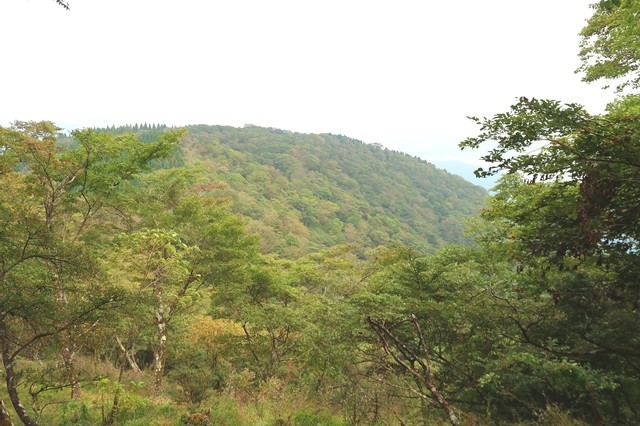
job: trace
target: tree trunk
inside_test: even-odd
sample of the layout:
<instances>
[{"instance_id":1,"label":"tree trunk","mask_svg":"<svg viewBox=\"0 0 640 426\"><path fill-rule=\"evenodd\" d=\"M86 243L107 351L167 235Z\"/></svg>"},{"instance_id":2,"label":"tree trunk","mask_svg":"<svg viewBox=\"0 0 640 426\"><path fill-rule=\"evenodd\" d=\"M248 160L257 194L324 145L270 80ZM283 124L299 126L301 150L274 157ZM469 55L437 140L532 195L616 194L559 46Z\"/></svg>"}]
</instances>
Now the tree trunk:
<instances>
[{"instance_id":1,"label":"tree trunk","mask_svg":"<svg viewBox=\"0 0 640 426\"><path fill-rule=\"evenodd\" d=\"M4 404L4 401L0 400L0 426L14 426L13 422L12 422Z\"/></svg>"},{"instance_id":2,"label":"tree trunk","mask_svg":"<svg viewBox=\"0 0 640 426\"><path fill-rule=\"evenodd\" d=\"M16 377L13 367L13 360L10 354L9 341L7 334L6 324L2 315L0 315L0 347L2 354L2 359L5 371L7 391L12 404L18 416L23 423L28 426L37 426L38 424L31 418L22 404L17 390Z\"/></svg>"},{"instance_id":3,"label":"tree trunk","mask_svg":"<svg viewBox=\"0 0 640 426\"><path fill-rule=\"evenodd\" d=\"M141 370L131 353L124 345L118 336L114 336L119 348L123 354L123 355L130 367L134 372L139 373Z\"/></svg>"},{"instance_id":4,"label":"tree trunk","mask_svg":"<svg viewBox=\"0 0 640 426\"><path fill-rule=\"evenodd\" d=\"M446 414L450 423L454 426L459 426L460 422L451 406L437 387L431 365L431 357L425 340L424 335L415 315L411 315L409 319L396 324L396 326L403 323L410 322L414 327L417 333L419 340L419 344L418 348L412 348L408 346L394 333L384 323L384 321L378 321L369 317L368 322L378 336L386 353L391 356L397 365L412 376L418 382L418 389L423 384L429 391L438 404ZM417 389L416 392L423 400L429 397Z\"/></svg>"},{"instance_id":5,"label":"tree trunk","mask_svg":"<svg viewBox=\"0 0 640 426\"><path fill-rule=\"evenodd\" d=\"M458 426L460 423L452 407L447 401L442 393L438 390L431 365L431 358L429 348L427 347L424 335L417 319L415 315L411 315L411 321L418 334L422 351L423 360L420 364L423 370L423 375L425 384L431 393L436 399L441 408L445 411L450 422L454 426Z\"/></svg>"},{"instance_id":6,"label":"tree trunk","mask_svg":"<svg viewBox=\"0 0 640 426\"><path fill-rule=\"evenodd\" d=\"M111 409L106 419L103 420L103 425L108 426L114 424L117 413L119 409L121 389L122 378L123 378L125 366L125 355L123 354L121 358L120 365L118 380L117 384Z\"/></svg>"},{"instance_id":7,"label":"tree trunk","mask_svg":"<svg viewBox=\"0 0 640 426\"><path fill-rule=\"evenodd\" d=\"M65 369L67 370L69 382L71 386L71 399L80 399L80 386L77 371L75 358L76 350L74 339L71 332L63 332L60 337L62 346L62 356ZM57 284L57 288L55 297L62 311L68 309L68 300L65 292L63 288L63 284L57 272L54 269L54 278ZM76 327L71 327L72 331Z\"/></svg>"},{"instance_id":8,"label":"tree trunk","mask_svg":"<svg viewBox=\"0 0 640 426\"><path fill-rule=\"evenodd\" d=\"M67 371L71 388L71 399L79 399L81 395L77 369L76 366L75 356L76 352L74 347L75 345L71 343L69 336L65 336L62 340L63 345L62 354L64 365Z\"/></svg>"},{"instance_id":9,"label":"tree trunk","mask_svg":"<svg viewBox=\"0 0 640 426\"><path fill-rule=\"evenodd\" d=\"M156 325L158 329L158 343L154 349L154 392L159 393L161 389L167 354L167 333L168 325L166 317L163 315L161 307L157 307L155 313Z\"/></svg>"},{"instance_id":10,"label":"tree trunk","mask_svg":"<svg viewBox=\"0 0 640 426\"><path fill-rule=\"evenodd\" d=\"M460 425L459 419L458 419L449 403L446 400L442 394L435 386L430 370L425 378L425 383L431 394L435 397L438 404L445 412L450 422L454 426Z\"/></svg>"}]
</instances>

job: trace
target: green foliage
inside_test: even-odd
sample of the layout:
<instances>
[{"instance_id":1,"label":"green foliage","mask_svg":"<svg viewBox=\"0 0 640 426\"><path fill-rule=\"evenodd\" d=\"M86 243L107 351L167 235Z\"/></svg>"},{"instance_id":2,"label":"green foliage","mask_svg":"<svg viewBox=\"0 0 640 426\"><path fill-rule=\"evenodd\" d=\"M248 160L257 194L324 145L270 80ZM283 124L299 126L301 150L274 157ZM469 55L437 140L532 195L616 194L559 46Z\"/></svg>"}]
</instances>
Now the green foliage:
<instances>
[{"instance_id":1,"label":"green foliage","mask_svg":"<svg viewBox=\"0 0 640 426\"><path fill-rule=\"evenodd\" d=\"M609 105L607 114L593 117L576 105L560 106L558 102L521 99L512 108L512 112L477 121L481 126L481 135L461 142L462 147L477 147L486 141L498 141L498 146L482 158L496 165L487 172L481 170L480 174L501 171L522 173L529 182L550 182L547 186L538 185L535 189L537 199L530 207L526 198L508 204L523 207L520 216L512 216L512 220L526 219L521 215L537 210L537 205L544 205L552 216L539 227L563 233L563 238L556 238L557 247L547 246L546 251L557 251L559 255L603 254L623 253L634 249L638 239L637 214L634 201L639 195L635 184L640 166L640 153L637 143L640 133L638 125L640 98L631 95ZM522 198L527 190L523 189L517 196ZM513 192L503 191L506 197L512 196ZM529 216L538 220L540 214ZM539 146L539 141L547 141L543 146ZM553 212L561 205L560 211Z\"/></svg>"},{"instance_id":2,"label":"green foliage","mask_svg":"<svg viewBox=\"0 0 640 426\"><path fill-rule=\"evenodd\" d=\"M213 195L229 198L235 212L251 217L250 229L262 235L263 252L274 252L290 257L299 257L315 250L345 243L357 243L369 248L393 240L428 249L454 242L468 242L463 235L462 222L476 212L486 195L485 191L416 158L337 135L306 135L252 126L240 129L227 126L188 126L189 134L184 140L183 151L188 163L202 165L212 180L225 183L210 189Z\"/></svg>"},{"instance_id":3,"label":"green foliage","mask_svg":"<svg viewBox=\"0 0 640 426\"><path fill-rule=\"evenodd\" d=\"M201 353L191 353L187 359L172 363L171 377L181 388L186 400L191 403L199 403L206 399L213 391L221 388L223 377L216 370L209 368L203 368L203 366L209 367L203 358Z\"/></svg>"},{"instance_id":4,"label":"green foliage","mask_svg":"<svg viewBox=\"0 0 640 426\"><path fill-rule=\"evenodd\" d=\"M6 189L0 197L0 210L3 214L0 236L0 344L7 377L6 383L12 402L23 422L32 423L28 412L21 407L14 363L23 356L37 356L43 342L54 344L62 353L74 391L79 390L72 360L75 349L92 325L106 318L108 312L121 306L123 293L105 278L106 274L96 256L97 249L113 235L111 220L122 208L121 187L145 169L149 161L167 155L177 142L178 133L167 133L159 141L143 145L128 136L115 137L90 131L74 132L75 143L59 149L56 143L57 128L49 122L17 122L10 128L0 128L1 163L0 185Z\"/></svg>"},{"instance_id":5,"label":"green foliage","mask_svg":"<svg viewBox=\"0 0 640 426\"><path fill-rule=\"evenodd\" d=\"M546 224L572 215L564 200L581 196L570 185L523 187L519 179L506 180L483 217L491 221L483 240L496 251L488 252L451 246L430 255L398 244L367 250L362 234L376 244L391 238L403 241L402 232L393 231L399 209L407 209L401 195L392 201L378 198L382 211L346 195L359 185L360 178L342 177L343 186L330 183L342 166L317 149L303 157L287 134L253 128L258 139L270 132L283 138L271 165L246 161L270 153L256 148L241 151L220 144L199 144L221 150L199 168L149 168L149 159L173 153L178 134L162 131L164 146L140 142L130 135L85 130L58 152L53 139L46 139L48 154L33 151L41 163L22 161L14 149L2 156L3 180L9 184L0 207L7 213L4 244L13 241L27 224L33 231L29 244L42 255L66 253L86 260L87 274L60 264L55 272L64 279L74 303L62 310L54 292L39 294L31 289L52 276L49 258L21 263L4 280L17 286L3 300L28 300L18 290L32 291L27 298L51 309L51 320L95 300L83 294L118 295L118 305L87 331L80 326L72 336L79 348L104 360L99 389L84 389L95 402L70 403L64 410L43 412L56 422L93 423L116 402L113 419L123 424L154 422L161 424L338 424L394 421L433 423L445 418L429 404L441 392L469 415L509 421L535 418L546 403L577 416L593 399L600 401L607 392L634 392L635 381L621 381L628 366L621 359L601 358L602 362L618 366L614 374L586 361L547 355L564 352L581 337L576 333L559 333L587 315L609 326L591 328L596 335L610 338L613 329L635 319L612 308L601 318L598 309L566 290L574 285L613 292L617 275L590 268L578 276L567 270L540 272L529 264L525 274L517 274L510 261L527 261L526 243L544 228L538 222L522 223L533 200ZM424 362L427 351L436 391L426 381L416 382L385 350L366 319L380 322ZM280 250L276 232L271 248L297 260L257 254L256 237L245 233L245 222L231 212L239 203L244 212L269 213L274 225L291 227ZM316 136L313 143L351 147L355 154L364 148L372 164L395 156L380 149L330 136ZM312 242L315 229L349 242L302 256L305 250L331 244L331 240ZM217 182L232 164L240 171L225 175L246 191L266 191L254 199ZM140 364L142 371L133 369L138 348L158 356L163 366ZM36 367L29 377L37 387L61 380ZM35 176L68 184L54 196ZM420 173L425 164L398 157L403 169ZM42 125L29 131L44 140L55 128ZM47 209L28 200L36 195L49 202L51 215L47 226ZM48 389L38 398L41 406L61 396ZM50 358L52 353L34 349L20 355ZM541 246L565 237L562 225ZM553 291L562 293L561 312L554 311ZM167 371L164 388L146 389L145 383L157 383ZM78 235L73 245L61 243L57 236ZM272 229L254 219L249 225L263 232ZM407 175L396 173L395 179L411 189ZM10 201L24 199L22 211L16 211ZM378 193L361 186L367 197L375 201ZM185 404L167 409L166 397ZM88 158L95 168L73 167ZM365 165L359 165L365 179L374 179ZM40 168L44 158L63 159ZM280 210L267 211L268 202L277 202ZM189 161L195 147L195 143L183 152ZM633 111L635 107L627 102L616 109ZM528 374L548 375L550 384ZM322 166L336 162L331 174ZM295 219L302 225L296 228L287 222ZM298 246L304 234L309 245ZM38 315L25 306L24 315ZM540 285L545 276L553 285ZM308 173L313 181L299 179ZM603 403L596 410L609 410Z\"/></svg>"},{"instance_id":6,"label":"green foliage","mask_svg":"<svg viewBox=\"0 0 640 426\"><path fill-rule=\"evenodd\" d=\"M489 141L496 145L484 158L494 164L484 175L503 171L510 173L502 178L488 207L482 214L488 225L479 229L479 240L487 250L510 262L516 273L507 281L492 290L494 320L501 334L512 343L506 354L487 364L488 372L482 379L484 396L504 402L503 406L491 404L491 416L532 419L549 405L590 423L634 424L638 421L638 404L628 396L636 395L640 385L637 372L638 343L640 336L635 325L640 319L636 310L640 294L635 284L638 274L639 214L637 206L640 165L640 98L635 94L612 101L603 115L590 115L580 105L562 105L558 102L523 98L506 113L482 120L474 119L481 127L479 136L462 141L461 146L475 148ZM607 16L617 19L634 8L635 2L600 2L590 26L602 24ZM613 42L608 36L622 37L613 23L611 28L600 29L598 44ZM631 67L619 75L634 72ZM620 31L632 31L621 26ZM603 69L594 67L592 73Z\"/></svg>"},{"instance_id":7,"label":"green foliage","mask_svg":"<svg viewBox=\"0 0 640 426\"><path fill-rule=\"evenodd\" d=\"M570 413L576 418L594 419L601 415L602 403L608 394L616 388L614 381L605 375L594 371L577 362L550 358L540 354L523 352L506 354L493 366L492 371L480 379L480 387L488 399L492 418L533 419L538 415L536 411L541 411L548 406L562 407L565 412Z\"/></svg>"},{"instance_id":8,"label":"green foliage","mask_svg":"<svg viewBox=\"0 0 640 426\"><path fill-rule=\"evenodd\" d=\"M91 411L84 401L73 401L73 400L63 405L61 416L59 420L61 426L83 425L98 424L100 419L93 413Z\"/></svg>"},{"instance_id":9,"label":"green foliage","mask_svg":"<svg viewBox=\"0 0 640 426\"><path fill-rule=\"evenodd\" d=\"M318 411L314 412L304 409L297 412L293 417L293 425L298 426L340 426L344 424L342 421L340 421L333 416L326 412Z\"/></svg>"},{"instance_id":10,"label":"green foliage","mask_svg":"<svg viewBox=\"0 0 640 426\"><path fill-rule=\"evenodd\" d=\"M592 5L595 12L581 32L580 57L583 65L577 70L584 73L583 80L589 82L601 79L612 80L618 84L616 89L620 91L629 86L636 89L640 86L640 76L638 72L640 68L640 27L638 23L638 17L640 13L640 2L636 0L602 0Z\"/></svg>"},{"instance_id":11,"label":"green foliage","mask_svg":"<svg viewBox=\"0 0 640 426\"><path fill-rule=\"evenodd\" d=\"M461 234L461 221L474 214L486 193L417 159L336 135L306 135L256 127L190 126L187 133L149 124L77 131L66 137L50 122L19 122L0 131L0 342L7 394L24 423L31 424L30 416L49 424L267 425L412 424L639 424L639 246L640 96L630 95L613 101L603 115L589 115L581 105L522 98L505 113L474 121L480 126L479 134L460 143L464 149L493 144L484 158L493 165L479 176L506 172L475 225L475 247ZM637 1L600 1L583 34L581 57L586 80L628 78L618 88L637 87ZM68 387L84 392L69 400Z\"/></svg>"},{"instance_id":12,"label":"green foliage","mask_svg":"<svg viewBox=\"0 0 640 426\"><path fill-rule=\"evenodd\" d=\"M253 126L242 128L197 125L189 126L180 148L175 148L170 158L151 162L152 167L164 168L194 165L206 173L207 178L200 183L201 190L212 196L230 200L233 211L250 218L249 230L261 234L262 253L275 253L296 258L322 248L345 243L357 243L368 248L394 240L428 249L452 242L469 243L462 232L464 220L477 212L486 192L419 159L347 138L328 134L307 135ZM105 128L97 131L119 135L129 131L142 143L167 133L164 126L135 125Z\"/></svg>"},{"instance_id":13,"label":"green foliage","mask_svg":"<svg viewBox=\"0 0 640 426\"><path fill-rule=\"evenodd\" d=\"M490 291L502 282L508 272L500 262L493 261L482 253L460 247L449 247L427 257L405 247L396 247L378 258L379 265L367 283L366 290L352 300L357 303L371 326L369 331L363 335L368 343L366 359L374 360L378 367L378 380L401 389L409 395L419 395L426 400L436 399L438 391L457 402L467 410L475 410L477 406L485 403L485 395L478 385L479 378L486 374L491 360L508 350L506 342L497 335L491 316L494 310ZM425 366L424 376L418 377L419 364ZM424 412L423 416L434 417L434 413Z\"/></svg>"}]
</instances>

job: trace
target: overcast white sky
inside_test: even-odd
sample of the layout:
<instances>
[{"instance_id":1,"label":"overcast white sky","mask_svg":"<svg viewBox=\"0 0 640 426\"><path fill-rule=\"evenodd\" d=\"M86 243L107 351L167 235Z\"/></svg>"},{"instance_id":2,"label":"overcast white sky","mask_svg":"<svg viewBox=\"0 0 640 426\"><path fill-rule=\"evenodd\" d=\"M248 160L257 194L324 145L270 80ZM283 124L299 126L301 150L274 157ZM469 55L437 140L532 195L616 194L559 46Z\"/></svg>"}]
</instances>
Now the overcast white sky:
<instances>
[{"instance_id":1,"label":"overcast white sky","mask_svg":"<svg viewBox=\"0 0 640 426\"><path fill-rule=\"evenodd\" d=\"M50 120L66 128L142 123L243 125L247 123L308 133L330 132L380 144L430 160L476 158L480 153L458 151L457 142L474 134L475 127L466 119L466 115L491 115L506 110L517 96L544 97L582 103L592 112L599 112L612 96L595 85L585 85L573 71L577 67L578 33L591 13L588 5L596 0L367 0L69 0L72 11L66 11L50 0L0 0L0 37L2 49L0 68L0 126L16 120Z\"/></svg>"}]
</instances>

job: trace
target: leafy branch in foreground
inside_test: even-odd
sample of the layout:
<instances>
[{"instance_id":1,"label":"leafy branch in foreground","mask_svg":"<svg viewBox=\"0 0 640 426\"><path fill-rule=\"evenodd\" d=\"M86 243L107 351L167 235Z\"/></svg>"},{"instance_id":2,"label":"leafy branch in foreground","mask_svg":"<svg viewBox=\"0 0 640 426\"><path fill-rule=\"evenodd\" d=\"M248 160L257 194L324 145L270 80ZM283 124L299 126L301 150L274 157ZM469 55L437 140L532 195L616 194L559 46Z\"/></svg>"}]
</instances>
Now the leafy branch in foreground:
<instances>
[{"instance_id":1,"label":"leafy branch in foreground","mask_svg":"<svg viewBox=\"0 0 640 426\"><path fill-rule=\"evenodd\" d=\"M582 63L577 72L584 72L583 81L590 82L602 79L617 82L616 90L620 92L629 87L636 89L640 87L640 0L602 0L591 6L595 11L593 15L582 30L579 56Z\"/></svg>"}]
</instances>

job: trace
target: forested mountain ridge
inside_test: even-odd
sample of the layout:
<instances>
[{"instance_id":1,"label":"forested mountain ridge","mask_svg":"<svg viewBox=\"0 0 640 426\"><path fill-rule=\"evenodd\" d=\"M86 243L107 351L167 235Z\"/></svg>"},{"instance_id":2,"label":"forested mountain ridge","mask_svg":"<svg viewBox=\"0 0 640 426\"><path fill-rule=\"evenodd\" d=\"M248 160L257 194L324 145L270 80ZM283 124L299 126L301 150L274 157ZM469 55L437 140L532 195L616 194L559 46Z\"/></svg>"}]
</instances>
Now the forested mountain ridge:
<instances>
[{"instance_id":1,"label":"forested mountain ridge","mask_svg":"<svg viewBox=\"0 0 640 426\"><path fill-rule=\"evenodd\" d=\"M424 249L433 249L452 243L466 243L463 231L465 220L478 211L487 195L486 191L421 159L343 136L328 134L305 134L248 125L243 128L224 126L193 125L186 127L187 132L182 141L178 158L183 158L186 165L201 167L215 184L209 188L212 196L230 199L232 211L250 218L249 229L261 235L262 252L273 252L296 257L318 249L344 243L356 243L366 248L393 241ZM132 130L141 141L154 138L164 126L128 127L103 129L115 133Z\"/></svg>"},{"instance_id":2,"label":"forested mountain ridge","mask_svg":"<svg viewBox=\"0 0 640 426\"><path fill-rule=\"evenodd\" d=\"M52 122L18 122L0 129L0 374L0 424L51 425L227 425L274 426L424 424L479 425L640 425L640 210L640 93L617 96L602 114L592 115L581 106L553 100L521 97L506 112L475 120L479 133L459 143L463 149L483 148L482 160L494 165L480 175L503 174L474 226L474 246L451 245L432 252L407 246L391 225L410 224L413 212L398 209L436 199L427 189L447 188L427 179L431 169L425 163L342 137L327 135L296 135L274 129L192 126L184 131L155 126L76 130L64 138ZM640 87L640 41L640 0L594 4L594 15L583 32L583 60L588 80L628 75L627 88ZM364 236L386 231L392 241L369 249L364 241L316 249L332 243L330 226L353 227ZM385 213L402 215L397 224L384 222ZM443 209L457 206L456 198L444 197ZM356 228L357 217L368 227Z\"/></svg>"}]
</instances>

